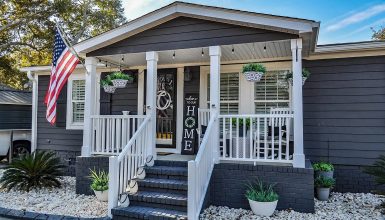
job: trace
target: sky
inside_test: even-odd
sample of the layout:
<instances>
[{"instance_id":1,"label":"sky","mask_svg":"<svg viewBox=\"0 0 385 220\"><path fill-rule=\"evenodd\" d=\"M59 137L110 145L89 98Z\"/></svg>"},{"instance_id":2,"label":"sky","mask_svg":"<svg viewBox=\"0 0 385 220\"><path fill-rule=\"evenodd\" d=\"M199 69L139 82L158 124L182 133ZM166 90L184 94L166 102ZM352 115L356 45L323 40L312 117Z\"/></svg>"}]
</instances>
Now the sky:
<instances>
[{"instance_id":1,"label":"sky","mask_svg":"<svg viewBox=\"0 0 385 220\"><path fill-rule=\"evenodd\" d=\"M313 20L321 22L321 26L318 40L318 44L326 44L352 42L371 40L372 32L371 28L379 29L380 27L385 26L385 0L187 0L186 2L236 9L269 14L294 17ZM125 11L125 15L127 19L131 20L173 2L173 0L122 0Z\"/></svg>"}]
</instances>

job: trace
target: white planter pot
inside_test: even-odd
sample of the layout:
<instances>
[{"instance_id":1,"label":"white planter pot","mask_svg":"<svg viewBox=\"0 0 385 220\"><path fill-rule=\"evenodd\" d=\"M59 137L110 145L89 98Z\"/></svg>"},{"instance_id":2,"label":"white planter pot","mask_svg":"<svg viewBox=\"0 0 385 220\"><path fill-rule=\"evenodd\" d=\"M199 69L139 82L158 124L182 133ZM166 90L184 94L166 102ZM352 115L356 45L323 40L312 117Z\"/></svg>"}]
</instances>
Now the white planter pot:
<instances>
[{"instance_id":1,"label":"white planter pot","mask_svg":"<svg viewBox=\"0 0 385 220\"><path fill-rule=\"evenodd\" d=\"M260 81L262 77L264 74L265 73L261 72L247 71L249 72L244 72L244 74L246 78L247 81L254 82Z\"/></svg>"},{"instance_id":2,"label":"white planter pot","mask_svg":"<svg viewBox=\"0 0 385 220\"><path fill-rule=\"evenodd\" d=\"M307 79L307 77L302 77L302 85L304 85ZM289 80L288 78L288 82L292 87L293 83L293 79L291 77Z\"/></svg>"},{"instance_id":3,"label":"white planter pot","mask_svg":"<svg viewBox=\"0 0 385 220\"><path fill-rule=\"evenodd\" d=\"M317 188L317 196L318 200L323 201L327 201L329 198L330 192L330 188Z\"/></svg>"},{"instance_id":4,"label":"white planter pot","mask_svg":"<svg viewBox=\"0 0 385 220\"><path fill-rule=\"evenodd\" d=\"M95 191L94 189L94 192L98 200L102 201L106 201L104 202L108 201L108 190L102 191Z\"/></svg>"},{"instance_id":5,"label":"white planter pot","mask_svg":"<svg viewBox=\"0 0 385 220\"><path fill-rule=\"evenodd\" d=\"M107 93L114 93L116 89L116 87L114 86L108 85L104 85L106 86L103 86L104 91Z\"/></svg>"},{"instance_id":6,"label":"white planter pot","mask_svg":"<svg viewBox=\"0 0 385 220\"><path fill-rule=\"evenodd\" d=\"M128 80L119 79L116 79L112 80L113 85L117 88L125 88L127 84Z\"/></svg>"},{"instance_id":7,"label":"white planter pot","mask_svg":"<svg viewBox=\"0 0 385 220\"><path fill-rule=\"evenodd\" d=\"M278 200L277 201L269 202L260 202L254 201L249 199L249 203L252 210L254 214L261 216L271 216L274 212L276 209L277 204Z\"/></svg>"}]
</instances>

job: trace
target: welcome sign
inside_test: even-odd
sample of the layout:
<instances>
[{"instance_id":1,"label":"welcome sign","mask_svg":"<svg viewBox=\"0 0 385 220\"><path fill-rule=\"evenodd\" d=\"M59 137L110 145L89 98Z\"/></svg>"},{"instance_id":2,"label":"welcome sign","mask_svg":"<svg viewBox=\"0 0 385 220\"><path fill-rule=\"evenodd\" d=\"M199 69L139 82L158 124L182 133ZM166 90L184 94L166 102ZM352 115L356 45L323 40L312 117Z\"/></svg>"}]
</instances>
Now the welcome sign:
<instances>
[{"instance_id":1,"label":"welcome sign","mask_svg":"<svg viewBox=\"0 0 385 220\"><path fill-rule=\"evenodd\" d=\"M183 128L182 145L181 154L186 155L191 155L195 154L198 150L198 137L197 130L196 130L198 126L198 116L199 98L199 94L197 93L187 93L185 94L184 103Z\"/></svg>"}]
</instances>

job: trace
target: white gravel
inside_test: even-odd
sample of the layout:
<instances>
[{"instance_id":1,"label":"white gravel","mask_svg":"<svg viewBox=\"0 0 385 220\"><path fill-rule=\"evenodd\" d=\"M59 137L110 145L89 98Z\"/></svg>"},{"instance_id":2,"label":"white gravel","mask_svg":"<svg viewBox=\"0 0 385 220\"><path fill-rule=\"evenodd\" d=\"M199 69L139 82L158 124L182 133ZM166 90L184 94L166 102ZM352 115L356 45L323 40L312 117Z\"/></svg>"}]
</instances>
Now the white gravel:
<instances>
[{"instance_id":1,"label":"white gravel","mask_svg":"<svg viewBox=\"0 0 385 220\"><path fill-rule=\"evenodd\" d=\"M372 194L356 193L333 193L329 201L322 202L315 199L315 213L311 214L301 213L288 210L274 212L273 216L269 217L262 217L254 215L252 211L241 209L233 209L226 207L219 207L211 206L205 210L200 219L203 220L247 220L251 219L276 220L288 219L293 220L302 220L304 219L309 220L356 220L385 219L381 213L381 209L378 207L385 198L382 196Z\"/></svg>"},{"instance_id":2,"label":"white gravel","mask_svg":"<svg viewBox=\"0 0 385 220\"><path fill-rule=\"evenodd\" d=\"M75 192L75 177L61 177L62 186L61 188L53 189L45 189L37 191L36 190L29 192L21 192L13 190L8 192L4 189L0 189L0 207L13 209L30 211L48 214L64 215L69 216L90 218L99 217L103 217L107 215L107 202L98 201L95 196L77 195ZM3 170L0 170L0 177L2 176Z\"/></svg>"}]
</instances>

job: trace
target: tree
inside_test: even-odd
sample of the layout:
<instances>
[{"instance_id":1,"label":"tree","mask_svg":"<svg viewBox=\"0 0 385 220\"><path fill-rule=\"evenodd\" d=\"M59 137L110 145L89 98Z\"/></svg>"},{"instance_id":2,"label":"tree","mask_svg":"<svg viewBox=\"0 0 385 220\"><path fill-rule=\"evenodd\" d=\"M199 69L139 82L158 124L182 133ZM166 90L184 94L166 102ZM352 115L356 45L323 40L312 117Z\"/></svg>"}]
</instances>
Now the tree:
<instances>
[{"instance_id":1,"label":"tree","mask_svg":"<svg viewBox=\"0 0 385 220\"><path fill-rule=\"evenodd\" d=\"M21 88L27 80L25 74L18 71L18 67L37 65L49 65L51 61L56 21L59 21L61 26L69 37L72 44L114 28L125 22L124 11L120 0L111 0L107 1L103 0L2 0L0 6L0 82L15 88Z\"/></svg>"},{"instance_id":2,"label":"tree","mask_svg":"<svg viewBox=\"0 0 385 220\"><path fill-rule=\"evenodd\" d=\"M373 32L372 39L377 40L385 40L385 27L382 27L377 30L373 28L372 29Z\"/></svg>"}]
</instances>

